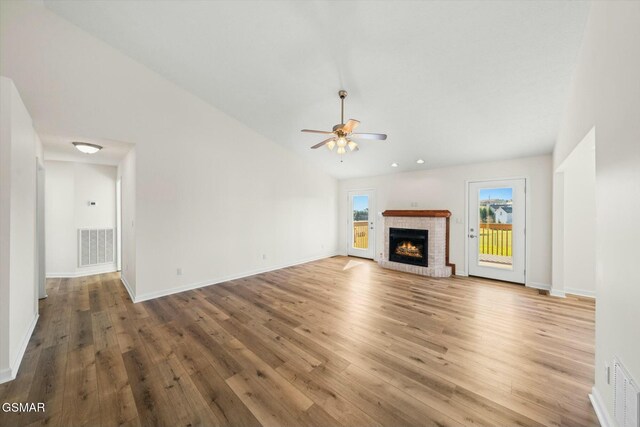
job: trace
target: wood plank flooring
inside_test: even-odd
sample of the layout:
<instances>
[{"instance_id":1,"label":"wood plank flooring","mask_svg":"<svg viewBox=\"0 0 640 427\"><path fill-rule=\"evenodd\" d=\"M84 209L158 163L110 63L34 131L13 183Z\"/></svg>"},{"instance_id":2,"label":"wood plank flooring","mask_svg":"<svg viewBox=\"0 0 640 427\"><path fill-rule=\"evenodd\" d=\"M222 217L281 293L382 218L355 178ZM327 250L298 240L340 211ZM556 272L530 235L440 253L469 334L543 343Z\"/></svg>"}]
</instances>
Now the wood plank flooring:
<instances>
[{"instance_id":1,"label":"wood plank flooring","mask_svg":"<svg viewBox=\"0 0 640 427\"><path fill-rule=\"evenodd\" d=\"M599 425L587 397L594 379L594 301L583 297L554 298L520 286L473 278L432 279L381 269L373 262L343 257L327 259L133 305L117 274L48 281L48 299L41 301L41 316L15 381L0 385L0 402L46 402L46 413L0 413L0 426L44 425L57 426L339 426L582 426Z\"/></svg>"}]
</instances>

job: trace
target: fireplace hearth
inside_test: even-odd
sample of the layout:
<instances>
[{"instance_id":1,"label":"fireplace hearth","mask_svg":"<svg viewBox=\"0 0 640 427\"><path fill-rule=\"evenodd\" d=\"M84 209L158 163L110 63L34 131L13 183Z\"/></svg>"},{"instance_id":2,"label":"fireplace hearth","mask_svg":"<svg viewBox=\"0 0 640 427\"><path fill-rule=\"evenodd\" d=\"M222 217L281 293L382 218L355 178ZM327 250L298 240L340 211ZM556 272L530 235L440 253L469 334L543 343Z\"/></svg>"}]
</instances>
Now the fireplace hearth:
<instances>
[{"instance_id":1,"label":"fireplace hearth","mask_svg":"<svg viewBox=\"0 0 640 427\"><path fill-rule=\"evenodd\" d=\"M389 261L407 264L428 267L428 230L397 228L389 228Z\"/></svg>"}]
</instances>

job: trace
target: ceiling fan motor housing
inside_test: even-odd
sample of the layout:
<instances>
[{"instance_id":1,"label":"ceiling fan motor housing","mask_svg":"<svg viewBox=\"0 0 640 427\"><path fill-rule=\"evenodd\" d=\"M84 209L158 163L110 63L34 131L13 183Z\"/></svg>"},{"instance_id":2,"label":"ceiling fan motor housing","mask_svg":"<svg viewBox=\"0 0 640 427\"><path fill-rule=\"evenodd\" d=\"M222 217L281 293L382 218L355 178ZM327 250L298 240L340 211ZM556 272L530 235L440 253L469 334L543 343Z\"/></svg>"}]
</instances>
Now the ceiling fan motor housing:
<instances>
[{"instance_id":1,"label":"ceiling fan motor housing","mask_svg":"<svg viewBox=\"0 0 640 427\"><path fill-rule=\"evenodd\" d=\"M337 125L333 126L333 132L339 137L346 137L347 135L347 133L342 130L342 126L343 128L344 124L335 124Z\"/></svg>"}]
</instances>

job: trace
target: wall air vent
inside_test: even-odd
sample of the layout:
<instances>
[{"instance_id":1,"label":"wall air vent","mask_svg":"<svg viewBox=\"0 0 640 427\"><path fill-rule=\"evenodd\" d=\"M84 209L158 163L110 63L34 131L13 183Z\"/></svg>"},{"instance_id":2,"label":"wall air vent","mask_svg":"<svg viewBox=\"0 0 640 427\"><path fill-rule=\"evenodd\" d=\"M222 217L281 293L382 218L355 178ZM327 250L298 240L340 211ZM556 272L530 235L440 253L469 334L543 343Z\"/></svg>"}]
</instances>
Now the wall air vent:
<instances>
[{"instance_id":1,"label":"wall air vent","mask_svg":"<svg viewBox=\"0 0 640 427\"><path fill-rule=\"evenodd\" d=\"M614 375L614 417L619 427L640 427L640 391L637 383L635 383L625 368L618 359L614 359L613 373Z\"/></svg>"},{"instance_id":2,"label":"wall air vent","mask_svg":"<svg viewBox=\"0 0 640 427\"><path fill-rule=\"evenodd\" d=\"M110 263L114 263L114 240L115 232L112 227L107 229L78 229L78 239L79 267L84 267Z\"/></svg>"}]
</instances>

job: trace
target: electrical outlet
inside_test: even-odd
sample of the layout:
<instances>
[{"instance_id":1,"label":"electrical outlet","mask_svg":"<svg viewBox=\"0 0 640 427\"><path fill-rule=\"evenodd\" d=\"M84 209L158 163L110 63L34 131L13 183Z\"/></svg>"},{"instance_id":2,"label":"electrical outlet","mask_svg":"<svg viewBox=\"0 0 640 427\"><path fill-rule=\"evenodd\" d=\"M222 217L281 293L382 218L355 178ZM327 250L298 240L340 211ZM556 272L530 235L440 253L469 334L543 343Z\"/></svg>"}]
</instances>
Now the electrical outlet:
<instances>
[{"instance_id":1,"label":"electrical outlet","mask_svg":"<svg viewBox=\"0 0 640 427\"><path fill-rule=\"evenodd\" d=\"M176 271L177 276L181 276L182 274L182 268L178 267Z\"/></svg>"},{"instance_id":2,"label":"electrical outlet","mask_svg":"<svg viewBox=\"0 0 640 427\"><path fill-rule=\"evenodd\" d=\"M268 259L267 258L266 254L262 254L262 259L264 260Z\"/></svg>"}]
</instances>

